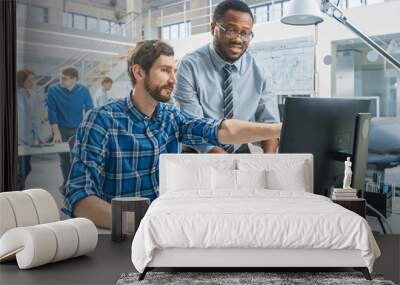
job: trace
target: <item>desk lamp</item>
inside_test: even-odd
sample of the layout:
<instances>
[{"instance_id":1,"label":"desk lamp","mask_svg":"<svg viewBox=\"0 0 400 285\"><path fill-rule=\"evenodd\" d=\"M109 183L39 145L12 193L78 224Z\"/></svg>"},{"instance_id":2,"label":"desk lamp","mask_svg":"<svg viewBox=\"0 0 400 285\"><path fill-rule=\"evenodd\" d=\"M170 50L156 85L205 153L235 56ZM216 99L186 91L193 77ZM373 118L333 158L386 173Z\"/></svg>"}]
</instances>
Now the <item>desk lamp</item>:
<instances>
[{"instance_id":1,"label":"desk lamp","mask_svg":"<svg viewBox=\"0 0 400 285\"><path fill-rule=\"evenodd\" d=\"M333 18L348 28L357 35L368 45L382 56L400 71L400 62L381 47L372 39L353 25L339 8L328 0L290 0L287 13L281 20L282 23L290 25L298 25L302 26L307 25L316 25L324 21L323 17L323 13Z\"/></svg>"}]
</instances>

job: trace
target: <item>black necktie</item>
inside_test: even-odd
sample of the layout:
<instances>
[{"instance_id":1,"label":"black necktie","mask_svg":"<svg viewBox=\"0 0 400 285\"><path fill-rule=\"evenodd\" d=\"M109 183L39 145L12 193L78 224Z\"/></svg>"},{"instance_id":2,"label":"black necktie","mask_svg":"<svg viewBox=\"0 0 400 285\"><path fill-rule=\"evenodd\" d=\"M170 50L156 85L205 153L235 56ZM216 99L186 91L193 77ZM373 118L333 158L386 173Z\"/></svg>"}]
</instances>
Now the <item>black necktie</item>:
<instances>
[{"instance_id":1,"label":"black necktie","mask_svg":"<svg viewBox=\"0 0 400 285\"><path fill-rule=\"evenodd\" d=\"M226 64L223 69L223 90L224 98L223 96L224 102L224 117L225 119L229 119L233 118L233 90L232 73L234 66L229 64ZM226 145L226 147L224 148L226 152L231 153L235 150L233 145Z\"/></svg>"}]
</instances>

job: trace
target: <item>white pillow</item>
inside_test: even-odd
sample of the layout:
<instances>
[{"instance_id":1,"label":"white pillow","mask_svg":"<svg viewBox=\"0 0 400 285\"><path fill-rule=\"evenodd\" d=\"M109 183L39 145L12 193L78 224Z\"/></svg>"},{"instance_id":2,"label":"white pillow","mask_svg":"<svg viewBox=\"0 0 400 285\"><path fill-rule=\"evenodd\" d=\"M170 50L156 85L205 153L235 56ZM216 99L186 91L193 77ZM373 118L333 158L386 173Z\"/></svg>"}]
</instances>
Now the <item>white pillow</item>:
<instances>
[{"instance_id":1,"label":"white pillow","mask_svg":"<svg viewBox=\"0 0 400 285\"><path fill-rule=\"evenodd\" d=\"M302 191L306 192L307 184L305 166L304 162L300 163L295 163L289 166L291 167L284 171L276 169L269 169L266 171L267 181L267 185L268 189L277 190Z\"/></svg>"},{"instance_id":2,"label":"white pillow","mask_svg":"<svg viewBox=\"0 0 400 285\"><path fill-rule=\"evenodd\" d=\"M212 180L212 189L217 190L227 190L231 191L236 190L237 181L236 178L236 170L226 169L222 169L212 168L211 174Z\"/></svg>"},{"instance_id":3,"label":"white pillow","mask_svg":"<svg viewBox=\"0 0 400 285\"><path fill-rule=\"evenodd\" d=\"M237 187L240 188L267 188L267 180L266 171L267 170L264 169L260 170L238 170L236 171L237 179Z\"/></svg>"},{"instance_id":4,"label":"white pillow","mask_svg":"<svg viewBox=\"0 0 400 285\"><path fill-rule=\"evenodd\" d=\"M211 167L203 166L198 166L181 164L173 163L172 162L167 164L169 174L167 178L167 191L183 191L192 189L211 189L211 176L210 178Z\"/></svg>"}]
</instances>

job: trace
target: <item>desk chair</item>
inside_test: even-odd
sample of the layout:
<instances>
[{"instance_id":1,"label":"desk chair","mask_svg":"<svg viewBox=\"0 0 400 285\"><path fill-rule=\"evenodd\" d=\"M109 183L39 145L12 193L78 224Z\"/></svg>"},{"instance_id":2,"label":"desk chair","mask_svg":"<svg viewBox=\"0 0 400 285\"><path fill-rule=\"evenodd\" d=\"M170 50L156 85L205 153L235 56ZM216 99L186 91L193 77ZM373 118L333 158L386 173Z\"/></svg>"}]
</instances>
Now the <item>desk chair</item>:
<instances>
[{"instance_id":1,"label":"desk chair","mask_svg":"<svg viewBox=\"0 0 400 285\"><path fill-rule=\"evenodd\" d=\"M369 137L369 151L368 155L367 168L374 171L383 178L385 169L395 167L400 165L400 119L396 118L373 118L371 121ZM387 226L389 233L390 231L390 224L386 221L387 211L387 203L382 203L382 199L386 199L386 195L377 193L372 193L366 197L367 203L367 215L372 216L377 218L382 228L383 233L386 234L387 231L384 226L384 221Z\"/></svg>"}]
</instances>

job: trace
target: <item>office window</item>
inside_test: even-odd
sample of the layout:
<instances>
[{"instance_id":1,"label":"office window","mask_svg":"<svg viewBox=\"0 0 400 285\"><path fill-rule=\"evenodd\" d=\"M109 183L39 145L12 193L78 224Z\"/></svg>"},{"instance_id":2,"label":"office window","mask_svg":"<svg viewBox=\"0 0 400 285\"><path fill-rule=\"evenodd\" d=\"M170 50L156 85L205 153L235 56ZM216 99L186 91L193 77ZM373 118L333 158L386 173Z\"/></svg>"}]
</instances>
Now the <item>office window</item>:
<instances>
[{"instance_id":1,"label":"office window","mask_svg":"<svg viewBox=\"0 0 400 285\"><path fill-rule=\"evenodd\" d=\"M162 39L167 40L171 40L181 38L189 37L191 34L191 22L186 22L186 24L183 22L179 23L178 23L165 26L161 27L161 33Z\"/></svg>"},{"instance_id":2,"label":"office window","mask_svg":"<svg viewBox=\"0 0 400 285\"><path fill-rule=\"evenodd\" d=\"M363 5L364 1L365 0L347 0L348 2L348 8L358 7Z\"/></svg>"},{"instance_id":3,"label":"office window","mask_svg":"<svg viewBox=\"0 0 400 285\"><path fill-rule=\"evenodd\" d=\"M98 23L97 18L91 17L87 16L89 17L86 17L87 25L87 31L91 31L96 32L98 31Z\"/></svg>"},{"instance_id":4,"label":"office window","mask_svg":"<svg viewBox=\"0 0 400 285\"><path fill-rule=\"evenodd\" d=\"M255 23L265 23L269 21L270 19L269 10L269 6L271 5L262 5L264 6L260 6L253 8L253 12L255 19Z\"/></svg>"},{"instance_id":5,"label":"office window","mask_svg":"<svg viewBox=\"0 0 400 285\"><path fill-rule=\"evenodd\" d=\"M172 25L170 28L170 40L177 39L179 38L179 25Z\"/></svg>"},{"instance_id":6,"label":"office window","mask_svg":"<svg viewBox=\"0 0 400 285\"><path fill-rule=\"evenodd\" d=\"M287 12L287 11L290 1L284 1L283 4L283 14L284 16Z\"/></svg>"},{"instance_id":7,"label":"office window","mask_svg":"<svg viewBox=\"0 0 400 285\"><path fill-rule=\"evenodd\" d=\"M121 36L122 36L126 37L127 35L127 33L126 24L122 23L124 24L121 24Z\"/></svg>"},{"instance_id":8,"label":"office window","mask_svg":"<svg viewBox=\"0 0 400 285\"><path fill-rule=\"evenodd\" d=\"M29 19L31 22L40 23L47 23L48 21L48 9L46 8L30 5L28 9Z\"/></svg>"},{"instance_id":9,"label":"office window","mask_svg":"<svg viewBox=\"0 0 400 285\"><path fill-rule=\"evenodd\" d=\"M170 39L170 26L164 26L166 27L162 27L161 37L166 40Z\"/></svg>"},{"instance_id":10,"label":"office window","mask_svg":"<svg viewBox=\"0 0 400 285\"><path fill-rule=\"evenodd\" d=\"M364 0L366 1L366 5L375 4L382 3L386 1L384 0Z\"/></svg>"},{"instance_id":11,"label":"office window","mask_svg":"<svg viewBox=\"0 0 400 285\"><path fill-rule=\"evenodd\" d=\"M335 43L337 52L336 52L335 75L333 78L335 81L336 96L341 97L358 96L379 97L380 105L379 115L383 117L396 117L400 116L400 96L397 87L400 83L400 72L393 67L390 63L385 62L381 56L372 57L370 48L358 39L346 40ZM389 36L379 36L375 38L385 47L389 46L394 42L400 42L400 34L396 34ZM400 48L393 47L389 53L398 58L400 57Z\"/></svg>"},{"instance_id":12,"label":"office window","mask_svg":"<svg viewBox=\"0 0 400 285\"><path fill-rule=\"evenodd\" d=\"M21 21L25 22L28 16L28 6L25 4L17 3L17 10L16 12L17 18L20 22Z\"/></svg>"},{"instance_id":13,"label":"office window","mask_svg":"<svg viewBox=\"0 0 400 285\"><path fill-rule=\"evenodd\" d=\"M275 21L281 19L283 15L283 7L282 2L275 2L273 5L273 16Z\"/></svg>"},{"instance_id":14,"label":"office window","mask_svg":"<svg viewBox=\"0 0 400 285\"><path fill-rule=\"evenodd\" d=\"M114 22L111 22L111 34L114 35L122 36L126 35L126 24Z\"/></svg>"},{"instance_id":15,"label":"office window","mask_svg":"<svg viewBox=\"0 0 400 285\"><path fill-rule=\"evenodd\" d=\"M180 37L186 37L186 27L185 23L180 23L179 26L179 33Z\"/></svg>"},{"instance_id":16,"label":"office window","mask_svg":"<svg viewBox=\"0 0 400 285\"><path fill-rule=\"evenodd\" d=\"M86 21L85 16L77 14L74 14L73 17L73 27L78 29L85 30L86 28Z\"/></svg>"},{"instance_id":17,"label":"office window","mask_svg":"<svg viewBox=\"0 0 400 285\"><path fill-rule=\"evenodd\" d=\"M110 32L110 21L101 19L99 22L99 32L104 33L105 33L109 34Z\"/></svg>"},{"instance_id":18,"label":"office window","mask_svg":"<svg viewBox=\"0 0 400 285\"><path fill-rule=\"evenodd\" d=\"M63 15L63 26L71 28L73 27L73 17L72 13L64 12Z\"/></svg>"}]
</instances>

